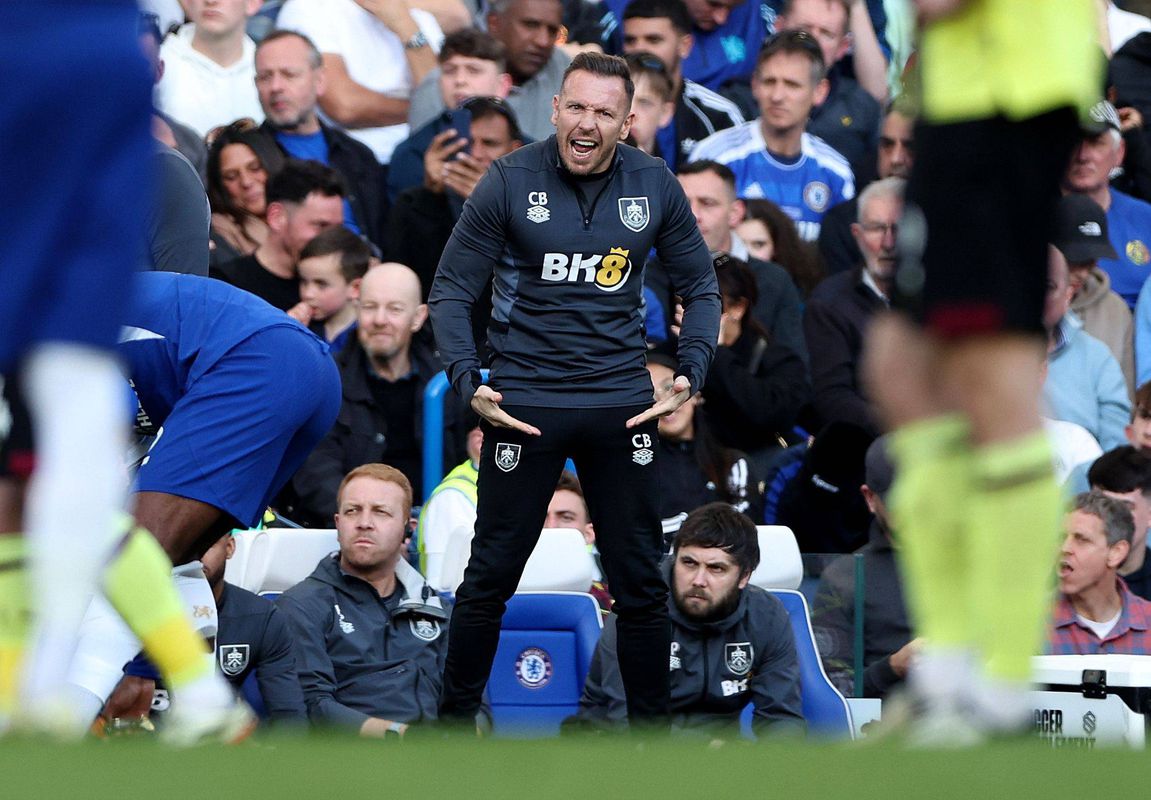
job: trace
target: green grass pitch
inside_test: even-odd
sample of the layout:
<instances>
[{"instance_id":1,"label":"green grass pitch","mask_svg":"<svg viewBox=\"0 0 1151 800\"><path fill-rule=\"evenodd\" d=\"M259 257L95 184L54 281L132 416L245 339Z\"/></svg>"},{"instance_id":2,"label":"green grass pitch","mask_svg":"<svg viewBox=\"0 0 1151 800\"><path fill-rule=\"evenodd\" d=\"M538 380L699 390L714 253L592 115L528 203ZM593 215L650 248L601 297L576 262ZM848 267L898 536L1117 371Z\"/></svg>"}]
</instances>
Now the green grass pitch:
<instances>
[{"instance_id":1,"label":"green grass pitch","mask_svg":"<svg viewBox=\"0 0 1151 800\"><path fill-rule=\"evenodd\" d=\"M400 742L371 741L333 736L256 739L237 746L174 751L148 740L123 739L64 746L37 741L9 740L0 741L0 798L172 798L265 798L471 800L514 798L520 800L645 798L754 799L806 800L820 798L997 798L1104 797L1105 786L1123 787L1124 795L1141 792L1151 774L1148 754L1123 750L1091 751L1054 750L1038 742L1024 741L962 751L911 751L892 745L731 742L718 748L688 741L638 742L630 738L518 741L415 738Z\"/></svg>"}]
</instances>

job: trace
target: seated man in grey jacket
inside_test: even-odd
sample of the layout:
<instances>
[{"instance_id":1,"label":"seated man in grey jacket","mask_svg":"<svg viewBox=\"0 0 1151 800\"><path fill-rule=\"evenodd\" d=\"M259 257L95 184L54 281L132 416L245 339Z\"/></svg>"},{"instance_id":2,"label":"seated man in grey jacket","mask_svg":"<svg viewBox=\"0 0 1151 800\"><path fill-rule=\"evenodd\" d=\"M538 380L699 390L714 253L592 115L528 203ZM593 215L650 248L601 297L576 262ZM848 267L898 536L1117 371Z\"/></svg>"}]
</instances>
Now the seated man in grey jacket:
<instances>
[{"instance_id":1,"label":"seated man in grey jacket","mask_svg":"<svg viewBox=\"0 0 1151 800\"><path fill-rule=\"evenodd\" d=\"M668 575L672 638L669 666L673 729L718 739L739 737L739 715L750 702L754 707L752 727L757 734L804 731L796 648L787 613L780 602L766 591L747 584L760 558L755 524L725 503L715 502L690 512L675 537ZM615 617L609 618L593 658L573 727L614 727L626 724L626 706L616 653Z\"/></svg>"},{"instance_id":2,"label":"seated man in grey jacket","mask_svg":"<svg viewBox=\"0 0 1151 800\"><path fill-rule=\"evenodd\" d=\"M350 471L339 486L335 519L340 552L323 559L312 574L278 598L294 634L297 666L310 720L315 724L350 728L367 737L402 736L412 724L436 719L448 633L448 612L421 574L402 558L408 536L412 497L410 482L399 470L382 464L365 464Z\"/></svg>"}]
</instances>

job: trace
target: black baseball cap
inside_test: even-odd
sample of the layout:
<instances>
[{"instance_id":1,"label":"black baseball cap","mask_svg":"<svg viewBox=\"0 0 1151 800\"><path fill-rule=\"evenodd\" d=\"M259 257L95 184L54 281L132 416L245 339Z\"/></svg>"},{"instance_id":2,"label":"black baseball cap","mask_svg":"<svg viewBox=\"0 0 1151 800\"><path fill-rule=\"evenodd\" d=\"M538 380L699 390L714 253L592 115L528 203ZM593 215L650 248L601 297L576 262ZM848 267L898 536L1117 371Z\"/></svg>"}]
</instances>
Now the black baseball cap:
<instances>
[{"instance_id":1,"label":"black baseball cap","mask_svg":"<svg viewBox=\"0 0 1151 800\"><path fill-rule=\"evenodd\" d=\"M1100 100L1090 107L1086 119L1081 119L1081 127L1084 133L1093 136L1103 133L1109 129L1113 129L1122 133L1120 118L1116 109L1108 100Z\"/></svg>"},{"instance_id":2,"label":"black baseball cap","mask_svg":"<svg viewBox=\"0 0 1151 800\"><path fill-rule=\"evenodd\" d=\"M886 502L887 494L891 487L895 476L895 468L888 452L888 436L884 435L873 441L868 448L865 455L865 482L869 488L877 494Z\"/></svg>"},{"instance_id":3,"label":"black baseball cap","mask_svg":"<svg viewBox=\"0 0 1151 800\"><path fill-rule=\"evenodd\" d=\"M1118 257L1110 242L1106 214L1100 205L1085 194L1071 193L1062 197L1058 203L1054 244L1071 264L1080 264L1102 259L1114 259Z\"/></svg>"}]
</instances>

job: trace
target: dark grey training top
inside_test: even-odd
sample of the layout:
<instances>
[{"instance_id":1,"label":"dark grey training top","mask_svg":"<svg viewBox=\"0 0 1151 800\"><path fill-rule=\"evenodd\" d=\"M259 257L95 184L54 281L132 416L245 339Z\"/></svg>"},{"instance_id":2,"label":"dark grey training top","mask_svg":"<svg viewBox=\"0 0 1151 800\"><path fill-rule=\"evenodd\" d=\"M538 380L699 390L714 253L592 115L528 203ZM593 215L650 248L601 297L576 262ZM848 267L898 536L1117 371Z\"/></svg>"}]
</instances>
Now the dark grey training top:
<instances>
[{"instance_id":1,"label":"dark grey training top","mask_svg":"<svg viewBox=\"0 0 1151 800\"><path fill-rule=\"evenodd\" d=\"M441 257L429 299L436 340L452 384L467 403L482 381L469 316L494 268L493 309L488 333L493 355L489 382L507 405L597 407L649 404L652 399L651 381L645 369L643 277L647 255L655 248L686 308L679 345L679 373L689 378L693 392L701 388L717 343L721 300L711 259L681 187L662 161L621 143L605 180L581 181L563 169L554 137L524 147L495 162L470 197Z\"/></svg>"}]
</instances>

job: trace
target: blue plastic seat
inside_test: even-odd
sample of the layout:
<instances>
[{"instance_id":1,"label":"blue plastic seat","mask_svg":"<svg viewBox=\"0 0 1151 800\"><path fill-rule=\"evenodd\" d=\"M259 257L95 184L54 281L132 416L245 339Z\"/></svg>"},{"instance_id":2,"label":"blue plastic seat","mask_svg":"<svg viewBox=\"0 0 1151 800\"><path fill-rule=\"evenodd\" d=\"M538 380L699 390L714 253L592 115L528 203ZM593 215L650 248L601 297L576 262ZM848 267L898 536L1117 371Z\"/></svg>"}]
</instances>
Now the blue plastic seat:
<instances>
[{"instance_id":1,"label":"blue plastic seat","mask_svg":"<svg viewBox=\"0 0 1151 800\"><path fill-rule=\"evenodd\" d=\"M815 643L807 601L798 590L771 589L770 593L782 602L788 614L795 639L800 672L802 707L809 735L827 738L855 738L850 709L845 699L832 683L824 671ZM752 736L751 729L752 707L749 703L741 715L741 728L745 736Z\"/></svg>"},{"instance_id":2,"label":"blue plastic seat","mask_svg":"<svg viewBox=\"0 0 1151 800\"><path fill-rule=\"evenodd\" d=\"M591 595L575 592L526 592L513 595L503 619L500 640L488 684L495 736L511 738L536 738L558 735L561 720L575 713L602 626L598 604Z\"/></svg>"}]
</instances>

